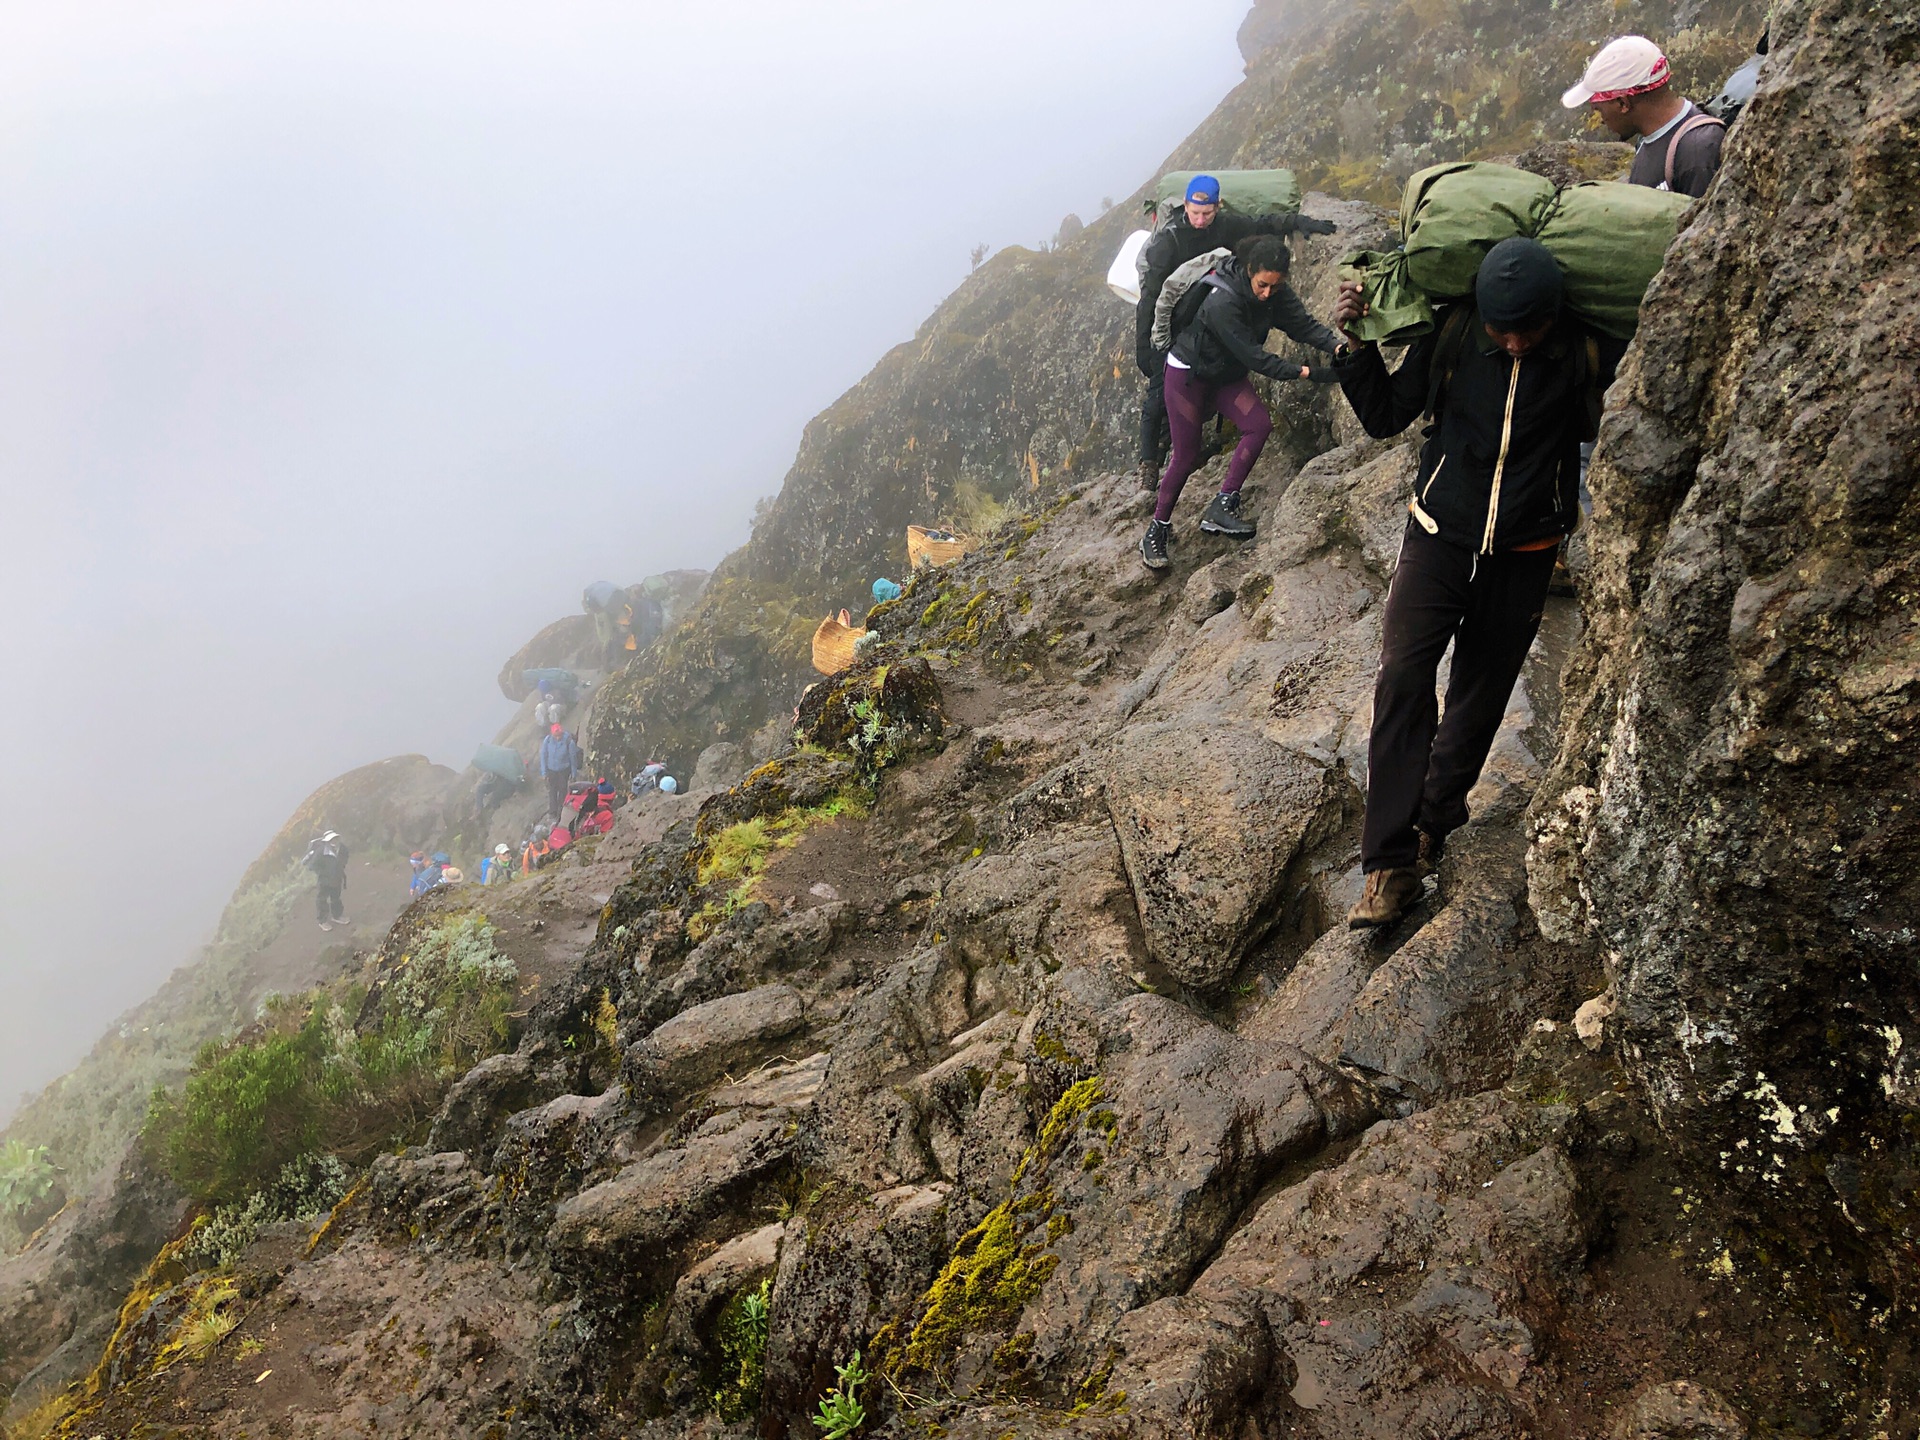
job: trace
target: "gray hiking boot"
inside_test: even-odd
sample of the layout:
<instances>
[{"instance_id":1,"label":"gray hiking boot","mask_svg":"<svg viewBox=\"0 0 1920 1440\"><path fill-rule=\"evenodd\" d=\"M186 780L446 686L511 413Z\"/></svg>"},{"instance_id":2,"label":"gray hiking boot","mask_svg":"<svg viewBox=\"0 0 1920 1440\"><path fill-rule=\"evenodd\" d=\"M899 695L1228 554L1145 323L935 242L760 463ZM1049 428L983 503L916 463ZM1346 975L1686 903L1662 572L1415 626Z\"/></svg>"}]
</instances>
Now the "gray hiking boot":
<instances>
[{"instance_id":1,"label":"gray hiking boot","mask_svg":"<svg viewBox=\"0 0 1920 1440\"><path fill-rule=\"evenodd\" d=\"M1151 461L1143 460L1136 466L1135 474L1140 490L1148 492L1157 492L1161 477L1161 466Z\"/></svg>"},{"instance_id":2,"label":"gray hiking boot","mask_svg":"<svg viewBox=\"0 0 1920 1440\"><path fill-rule=\"evenodd\" d=\"M1228 536L1232 538L1249 538L1256 534L1256 526L1240 514L1240 492L1231 494L1221 493L1216 495L1201 519L1200 528L1204 531Z\"/></svg>"},{"instance_id":3,"label":"gray hiking boot","mask_svg":"<svg viewBox=\"0 0 1920 1440\"><path fill-rule=\"evenodd\" d=\"M1390 926L1398 922L1424 894L1424 888L1414 868L1390 868L1367 873L1362 898L1349 910L1348 927L1356 930Z\"/></svg>"},{"instance_id":4,"label":"gray hiking boot","mask_svg":"<svg viewBox=\"0 0 1920 1440\"><path fill-rule=\"evenodd\" d=\"M1166 568L1169 563L1167 549L1171 527L1169 523L1151 519L1140 545L1143 561L1148 568L1157 570Z\"/></svg>"}]
</instances>

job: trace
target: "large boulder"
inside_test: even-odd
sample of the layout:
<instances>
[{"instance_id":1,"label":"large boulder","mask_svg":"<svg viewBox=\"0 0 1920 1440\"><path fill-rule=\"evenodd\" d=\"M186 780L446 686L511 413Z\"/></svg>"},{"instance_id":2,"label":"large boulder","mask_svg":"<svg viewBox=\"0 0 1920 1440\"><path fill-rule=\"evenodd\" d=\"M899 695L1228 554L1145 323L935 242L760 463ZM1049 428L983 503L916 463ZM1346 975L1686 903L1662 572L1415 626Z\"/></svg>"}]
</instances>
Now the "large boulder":
<instances>
[{"instance_id":1,"label":"large boulder","mask_svg":"<svg viewBox=\"0 0 1920 1440\"><path fill-rule=\"evenodd\" d=\"M1331 795L1326 764L1235 727L1197 732L1188 724L1134 727L1106 772L1108 802L1150 953L1184 984L1206 993L1230 981L1245 954L1270 925L1287 870Z\"/></svg>"},{"instance_id":2,"label":"large boulder","mask_svg":"<svg viewBox=\"0 0 1920 1440\"><path fill-rule=\"evenodd\" d=\"M1920 12L1867 0L1776 6L1766 80L1730 139L1715 190L1673 247L1644 307L1638 348L1615 387L1595 466L1590 632L1572 670L1568 730L1549 796L1538 806L1530 888L1543 930L1598 938L1613 976L1621 1057L1678 1143L1747 1188L1773 1230L1793 1216L1858 1234L1877 1257L1880 1282L1912 1299L1920 1225L1920 983L1913 918L1920 910L1920 634L1913 608L1920 581L1920 389L1912 359L1920 340L1920 249L1915 248Z\"/></svg>"}]
</instances>

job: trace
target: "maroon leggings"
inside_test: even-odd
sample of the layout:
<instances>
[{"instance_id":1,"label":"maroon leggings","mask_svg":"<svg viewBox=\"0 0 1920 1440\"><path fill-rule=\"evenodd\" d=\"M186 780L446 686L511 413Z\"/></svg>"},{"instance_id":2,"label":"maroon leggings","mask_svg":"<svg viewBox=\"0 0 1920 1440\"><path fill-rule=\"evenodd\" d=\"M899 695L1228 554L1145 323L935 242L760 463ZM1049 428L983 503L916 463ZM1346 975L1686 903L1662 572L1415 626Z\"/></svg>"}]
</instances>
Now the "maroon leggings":
<instances>
[{"instance_id":1,"label":"maroon leggings","mask_svg":"<svg viewBox=\"0 0 1920 1440\"><path fill-rule=\"evenodd\" d=\"M1217 388L1206 387L1190 370L1168 365L1165 371L1164 390L1171 437L1170 460L1158 490L1155 519L1169 521L1185 483L1201 462L1201 430L1208 416L1217 414L1232 422L1240 435L1221 494L1237 493L1259 457L1272 430L1272 418L1247 377Z\"/></svg>"}]
</instances>

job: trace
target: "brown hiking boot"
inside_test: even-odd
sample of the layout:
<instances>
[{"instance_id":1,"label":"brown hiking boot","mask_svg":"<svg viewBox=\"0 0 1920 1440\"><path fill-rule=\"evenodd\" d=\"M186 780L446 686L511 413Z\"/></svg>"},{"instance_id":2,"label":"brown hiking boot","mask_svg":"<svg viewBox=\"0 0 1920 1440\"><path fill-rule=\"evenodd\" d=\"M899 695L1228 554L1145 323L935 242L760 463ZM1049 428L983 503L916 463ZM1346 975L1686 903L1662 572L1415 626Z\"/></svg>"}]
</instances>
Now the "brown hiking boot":
<instances>
[{"instance_id":1,"label":"brown hiking boot","mask_svg":"<svg viewBox=\"0 0 1920 1440\"><path fill-rule=\"evenodd\" d=\"M1424 895L1424 888L1416 871L1411 868L1390 868L1367 873L1362 897L1349 911L1348 922L1350 929L1364 929L1389 926L1397 922Z\"/></svg>"},{"instance_id":2,"label":"brown hiking boot","mask_svg":"<svg viewBox=\"0 0 1920 1440\"><path fill-rule=\"evenodd\" d=\"M1446 841L1446 836L1437 836L1423 830L1419 832L1418 855L1415 872L1422 877L1437 874L1443 858Z\"/></svg>"}]
</instances>

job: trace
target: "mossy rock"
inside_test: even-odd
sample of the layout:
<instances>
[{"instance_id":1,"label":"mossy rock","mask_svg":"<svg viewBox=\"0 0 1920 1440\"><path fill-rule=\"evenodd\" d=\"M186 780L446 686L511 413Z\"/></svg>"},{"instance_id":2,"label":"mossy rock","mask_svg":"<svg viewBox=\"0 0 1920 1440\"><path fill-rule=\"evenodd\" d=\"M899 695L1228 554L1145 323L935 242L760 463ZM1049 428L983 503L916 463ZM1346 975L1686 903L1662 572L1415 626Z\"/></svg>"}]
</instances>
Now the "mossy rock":
<instances>
[{"instance_id":1,"label":"mossy rock","mask_svg":"<svg viewBox=\"0 0 1920 1440\"><path fill-rule=\"evenodd\" d=\"M798 749L761 765L723 795L714 796L702 805L695 827L695 838L704 844L732 826L758 818L774 817L790 810L816 807L860 784L859 766L844 754L826 753L831 747Z\"/></svg>"},{"instance_id":2,"label":"mossy rock","mask_svg":"<svg viewBox=\"0 0 1920 1440\"><path fill-rule=\"evenodd\" d=\"M902 659L890 646L871 649L855 665L812 688L800 703L797 733L809 745L858 757L864 768L875 771L914 752L936 746L947 725L940 685L927 662L919 657Z\"/></svg>"}]
</instances>

